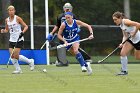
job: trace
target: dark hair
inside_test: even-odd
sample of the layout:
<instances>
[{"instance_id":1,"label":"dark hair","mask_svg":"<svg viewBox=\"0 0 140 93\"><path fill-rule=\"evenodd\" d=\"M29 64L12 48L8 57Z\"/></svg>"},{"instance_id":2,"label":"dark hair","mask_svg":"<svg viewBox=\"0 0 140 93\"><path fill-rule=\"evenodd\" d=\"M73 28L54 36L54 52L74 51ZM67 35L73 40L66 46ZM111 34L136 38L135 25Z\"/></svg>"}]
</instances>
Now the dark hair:
<instances>
[{"instance_id":1,"label":"dark hair","mask_svg":"<svg viewBox=\"0 0 140 93\"><path fill-rule=\"evenodd\" d=\"M124 14L124 13L118 11L116 12L111 16L113 17L120 18L124 19L122 18L127 18Z\"/></svg>"}]
</instances>

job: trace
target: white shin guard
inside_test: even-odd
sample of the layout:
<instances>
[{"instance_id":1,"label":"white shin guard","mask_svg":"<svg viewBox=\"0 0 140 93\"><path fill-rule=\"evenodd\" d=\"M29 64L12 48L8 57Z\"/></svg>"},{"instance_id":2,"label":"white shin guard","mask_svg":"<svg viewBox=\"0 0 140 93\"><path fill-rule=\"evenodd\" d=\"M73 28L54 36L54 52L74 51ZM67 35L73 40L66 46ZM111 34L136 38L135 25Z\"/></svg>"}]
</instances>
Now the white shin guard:
<instances>
[{"instance_id":1,"label":"white shin guard","mask_svg":"<svg viewBox=\"0 0 140 93\"><path fill-rule=\"evenodd\" d=\"M122 66L122 71L127 71L127 67L128 61L127 56L121 57L123 56L120 57Z\"/></svg>"},{"instance_id":2,"label":"white shin guard","mask_svg":"<svg viewBox=\"0 0 140 93\"><path fill-rule=\"evenodd\" d=\"M20 67L17 59L11 59L12 62L14 66L17 71L21 70L21 68Z\"/></svg>"},{"instance_id":3,"label":"white shin guard","mask_svg":"<svg viewBox=\"0 0 140 93\"><path fill-rule=\"evenodd\" d=\"M31 63L30 59L29 59L26 57L22 55L19 55L19 60L25 62L29 64Z\"/></svg>"}]
</instances>

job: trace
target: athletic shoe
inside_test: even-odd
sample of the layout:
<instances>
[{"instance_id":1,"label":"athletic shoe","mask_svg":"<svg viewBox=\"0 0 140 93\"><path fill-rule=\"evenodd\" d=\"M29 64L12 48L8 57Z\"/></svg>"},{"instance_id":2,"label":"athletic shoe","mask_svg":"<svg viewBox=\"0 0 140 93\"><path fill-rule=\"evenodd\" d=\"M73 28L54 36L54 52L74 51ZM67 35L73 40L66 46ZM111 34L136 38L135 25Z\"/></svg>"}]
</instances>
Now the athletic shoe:
<instances>
[{"instance_id":1,"label":"athletic shoe","mask_svg":"<svg viewBox=\"0 0 140 93\"><path fill-rule=\"evenodd\" d=\"M68 62L64 64L64 63L56 61L56 66L59 67L67 67L68 66Z\"/></svg>"},{"instance_id":2,"label":"athletic shoe","mask_svg":"<svg viewBox=\"0 0 140 93\"><path fill-rule=\"evenodd\" d=\"M121 71L121 72L116 75L128 75L128 72L126 71Z\"/></svg>"},{"instance_id":3,"label":"athletic shoe","mask_svg":"<svg viewBox=\"0 0 140 93\"><path fill-rule=\"evenodd\" d=\"M20 70L16 70L11 73L13 74L20 74L24 73Z\"/></svg>"},{"instance_id":4,"label":"athletic shoe","mask_svg":"<svg viewBox=\"0 0 140 93\"><path fill-rule=\"evenodd\" d=\"M90 63L91 62L87 62L87 66L88 65L86 68L89 76L90 75L92 74L92 69Z\"/></svg>"},{"instance_id":5,"label":"athletic shoe","mask_svg":"<svg viewBox=\"0 0 140 93\"><path fill-rule=\"evenodd\" d=\"M32 71L34 70L34 59L30 59L31 63L29 64L31 72Z\"/></svg>"},{"instance_id":6,"label":"athletic shoe","mask_svg":"<svg viewBox=\"0 0 140 93\"><path fill-rule=\"evenodd\" d=\"M83 66L81 67L82 71L82 72L86 72L87 70L85 66Z\"/></svg>"}]
</instances>

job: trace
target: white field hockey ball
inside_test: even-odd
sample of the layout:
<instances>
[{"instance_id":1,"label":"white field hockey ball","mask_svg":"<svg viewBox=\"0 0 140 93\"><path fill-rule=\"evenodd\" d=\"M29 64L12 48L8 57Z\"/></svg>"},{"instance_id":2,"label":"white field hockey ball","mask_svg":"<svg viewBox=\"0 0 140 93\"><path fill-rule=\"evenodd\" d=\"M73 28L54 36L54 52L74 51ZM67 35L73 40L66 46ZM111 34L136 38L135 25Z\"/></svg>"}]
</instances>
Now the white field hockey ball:
<instances>
[{"instance_id":1,"label":"white field hockey ball","mask_svg":"<svg viewBox=\"0 0 140 93\"><path fill-rule=\"evenodd\" d=\"M47 70L45 69L43 69L43 72L47 72Z\"/></svg>"}]
</instances>

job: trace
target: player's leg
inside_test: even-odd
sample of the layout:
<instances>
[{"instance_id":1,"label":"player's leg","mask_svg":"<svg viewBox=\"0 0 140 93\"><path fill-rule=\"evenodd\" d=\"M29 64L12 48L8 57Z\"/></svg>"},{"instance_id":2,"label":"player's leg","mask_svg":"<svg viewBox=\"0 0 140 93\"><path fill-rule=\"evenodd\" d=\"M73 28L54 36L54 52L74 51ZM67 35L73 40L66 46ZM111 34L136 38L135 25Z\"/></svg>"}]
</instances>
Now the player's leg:
<instances>
[{"instance_id":1,"label":"player's leg","mask_svg":"<svg viewBox=\"0 0 140 93\"><path fill-rule=\"evenodd\" d=\"M140 60L140 50L135 50L135 53L134 54L136 59L139 60Z\"/></svg>"},{"instance_id":2,"label":"player's leg","mask_svg":"<svg viewBox=\"0 0 140 93\"><path fill-rule=\"evenodd\" d=\"M87 51L85 51L81 48L79 47L78 51L81 53L85 61L88 62L92 63L91 57L85 52Z\"/></svg>"},{"instance_id":3,"label":"player's leg","mask_svg":"<svg viewBox=\"0 0 140 93\"><path fill-rule=\"evenodd\" d=\"M28 65L29 63L30 69L32 72L34 69L34 59L29 59L26 57L22 55L19 55L19 60L27 63Z\"/></svg>"},{"instance_id":4,"label":"player's leg","mask_svg":"<svg viewBox=\"0 0 140 93\"><path fill-rule=\"evenodd\" d=\"M22 61L27 63L28 64L29 64L31 72L33 69L34 71L34 59L29 59L26 57L22 55L19 55L19 61ZM19 41L16 47L19 48L23 48L23 45L24 41L20 41L20 43Z\"/></svg>"},{"instance_id":5,"label":"player's leg","mask_svg":"<svg viewBox=\"0 0 140 93\"><path fill-rule=\"evenodd\" d=\"M88 71L89 76L91 73L92 75L92 70L90 66L90 65L89 61L87 64L85 61L82 55L78 50L79 46L79 43L74 43L71 48L71 52L72 50L73 52L76 56L76 58L80 64L82 69L82 72L84 72Z\"/></svg>"},{"instance_id":6,"label":"player's leg","mask_svg":"<svg viewBox=\"0 0 140 93\"><path fill-rule=\"evenodd\" d=\"M139 60L140 60L140 42L139 42L135 44L134 43L135 50L134 54L136 59Z\"/></svg>"},{"instance_id":7,"label":"player's leg","mask_svg":"<svg viewBox=\"0 0 140 93\"><path fill-rule=\"evenodd\" d=\"M16 70L12 72L14 73L12 74L18 74L22 73L22 71L19 65L18 60L19 56L20 48L15 48L14 52L11 58L11 60ZM12 53L13 48L9 48L10 54Z\"/></svg>"},{"instance_id":8,"label":"player's leg","mask_svg":"<svg viewBox=\"0 0 140 93\"><path fill-rule=\"evenodd\" d=\"M77 60L80 64L82 69L82 72L86 72L87 71L86 66L87 68L87 65L83 58L82 54L78 51L79 43L74 43L70 49L68 50L75 55ZM69 46L68 45L68 47L69 47Z\"/></svg>"},{"instance_id":9,"label":"player's leg","mask_svg":"<svg viewBox=\"0 0 140 93\"><path fill-rule=\"evenodd\" d=\"M15 71L13 71L13 74L15 74L22 72L18 62L18 57L16 58L16 55L15 54L16 54L16 50L17 50L16 48L14 49L16 43L13 42L9 42L9 52L11 56L11 61L13 64L15 68ZM13 51L13 49L15 50ZM13 52L13 53L12 53ZM12 55L11 54L12 54Z\"/></svg>"},{"instance_id":10,"label":"player's leg","mask_svg":"<svg viewBox=\"0 0 140 93\"><path fill-rule=\"evenodd\" d=\"M127 67L128 61L127 56L129 52L133 49L133 46L128 42L126 42L123 46L121 50L120 56L121 66L122 64L121 68L121 72L117 75L127 75L128 74L128 70Z\"/></svg>"}]
</instances>

